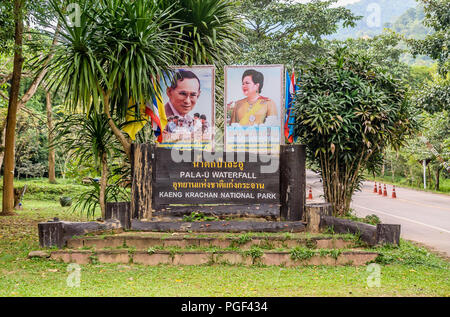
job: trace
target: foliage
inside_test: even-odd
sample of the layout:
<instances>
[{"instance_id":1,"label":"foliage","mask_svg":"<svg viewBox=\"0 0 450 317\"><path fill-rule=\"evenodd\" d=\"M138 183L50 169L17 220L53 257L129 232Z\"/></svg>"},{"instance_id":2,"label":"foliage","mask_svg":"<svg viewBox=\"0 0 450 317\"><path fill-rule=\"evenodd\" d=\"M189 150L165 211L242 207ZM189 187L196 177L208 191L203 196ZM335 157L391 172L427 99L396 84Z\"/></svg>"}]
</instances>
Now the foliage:
<instances>
[{"instance_id":1,"label":"foliage","mask_svg":"<svg viewBox=\"0 0 450 317\"><path fill-rule=\"evenodd\" d=\"M405 38L410 39L422 39L431 32L431 29L423 25L423 21L425 17L424 6L419 3L416 7L410 8L406 11L393 22L385 25L397 33L402 34Z\"/></svg>"},{"instance_id":2,"label":"foliage","mask_svg":"<svg viewBox=\"0 0 450 317\"><path fill-rule=\"evenodd\" d=\"M15 186L20 188L26 185L27 189L24 196L24 205L29 200L53 201L58 202L61 196L68 196L73 198L78 196L86 187L81 185L71 183L67 180L58 179L58 184L50 184L43 179L30 179L26 180L21 180L15 181ZM3 190L3 186L4 185L0 184L0 190Z\"/></svg>"},{"instance_id":3,"label":"foliage","mask_svg":"<svg viewBox=\"0 0 450 317\"><path fill-rule=\"evenodd\" d=\"M167 69L171 63L170 52L172 40L176 33L169 27L173 22L170 12L162 10L157 6L157 2L140 0L134 1L123 0L119 1L112 0L102 1L81 0L76 2L81 6L79 27L75 24L69 24L64 11L55 0L51 0L51 4L61 23L61 30L58 39L59 43L54 51L54 59L49 67L48 78L51 87L64 90L64 99L69 107L73 111L80 108L87 114L93 106L97 112L102 112L100 104L105 96L112 101L111 105L112 110L116 109L119 116L124 117L126 113L129 98L142 102L150 100L155 91L152 84L152 79L162 75L162 71ZM40 58L35 65L39 69Z\"/></svg>"},{"instance_id":4,"label":"foliage","mask_svg":"<svg viewBox=\"0 0 450 317\"><path fill-rule=\"evenodd\" d=\"M81 215L85 215L89 219L94 219L100 207L100 185L96 180L91 180L89 186L79 195L75 199L75 203L70 207L70 212L77 212ZM117 184L110 184L106 186L105 197L105 201L110 202L129 201L129 196L128 192Z\"/></svg>"},{"instance_id":5,"label":"foliage","mask_svg":"<svg viewBox=\"0 0 450 317\"><path fill-rule=\"evenodd\" d=\"M423 247L419 247L412 244L411 242L401 241L400 246L396 247L389 245L382 246L375 249L379 254L375 261L375 262L380 264L385 265L401 264L411 266L423 266L430 267L445 268L448 264L447 265L438 260L438 258Z\"/></svg>"},{"instance_id":6,"label":"foliage","mask_svg":"<svg viewBox=\"0 0 450 317\"><path fill-rule=\"evenodd\" d=\"M260 248L256 246L252 246L249 250L242 252L245 254L243 255L249 256L251 257L253 261L262 257L264 253Z\"/></svg>"},{"instance_id":7,"label":"foliage","mask_svg":"<svg viewBox=\"0 0 450 317\"><path fill-rule=\"evenodd\" d=\"M332 48L326 56L317 59L309 66L304 66L302 74L302 85L297 95L295 106L296 123L295 127L296 133L307 147L307 155L310 160L319 164L324 186L325 199L334 204L334 214L343 215L348 210L352 195L359 185L362 177L362 173L374 153L381 152L389 145L399 148L416 125L406 98L405 84L399 79L393 77L387 69L374 63L371 57L362 52L356 53L345 47Z\"/></svg>"},{"instance_id":8,"label":"foliage","mask_svg":"<svg viewBox=\"0 0 450 317\"><path fill-rule=\"evenodd\" d=\"M17 136L16 140L15 155L16 168L18 179L22 176L29 177L42 177L48 170L47 162L46 162L48 154L46 129L40 129L44 123L42 116L32 113L35 115L29 115L29 113L20 113L18 117L16 132Z\"/></svg>"},{"instance_id":9,"label":"foliage","mask_svg":"<svg viewBox=\"0 0 450 317\"><path fill-rule=\"evenodd\" d=\"M416 40L412 39L408 41L412 51L413 55L423 54L429 56L438 62L440 74L445 77L450 70L449 50L450 44L449 31L450 33L450 0L420 0L423 4L425 13L424 25L433 29L434 33L428 35L422 40Z\"/></svg>"},{"instance_id":10,"label":"foliage","mask_svg":"<svg viewBox=\"0 0 450 317\"><path fill-rule=\"evenodd\" d=\"M368 56L371 60L372 63L383 67L395 77L404 80L409 76L409 66L401 62L400 58L407 50L401 47L402 37L394 32L387 31L371 38L356 38L358 39L349 38L345 41L341 42L339 41L333 41L329 43L330 46L335 47L342 46L343 42L354 54L360 55L363 54Z\"/></svg>"},{"instance_id":11,"label":"foliage","mask_svg":"<svg viewBox=\"0 0 450 317\"><path fill-rule=\"evenodd\" d=\"M55 136L53 147L63 147L65 151L70 152L71 157L76 157L80 163L93 161L98 168L100 168L100 163L103 153L106 153L108 157L112 157L114 151L117 151L118 146L117 142L109 128L107 118L103 115L92 112L88 116L81 114L75 114L69 115L65 118L57 123L54 128Z\"/></svg>"},{"instance_id":12,"label":"foliage","mask_svg":"<svg viewBox=\"0 0 450 317\"><path fill-rule=\"evenodd\" d=\"M217 0L180 0L176 1L168 0L161 1L162 9L169 9L174 12L173 16L175 20L180 21L182 27L178 30L181 33L175 41L173 48L176 60L176 65L193 65L212 64L221 67L227 63L233 55L238 53L238 48L236 44L236 39L242 37L239 31L241 27L240 20L235 17L232 13L234 5L231 1Z\"/></svg>"},{"instance_id":13,"label":"foliage","mask_svg":"<svg viewBox=\"0 0 450 317\"><path fill-rule=\"evenodd\" d=\"M448 112L444 110L433 114L423 111L417 119L421 126L420 133L409 137L405 146L396 151L390 149L386 150L384 157L385 170L384 171L385 175L390 174L393 182L401 181L403 185L423 188L423 169L422 164L425 159L428 171L427 187L430 188L434 185L436 190L440 190L440 176L448 177L450 176L441 160L448 162L450 158L450 128L448 124L450 120ZM433 147L439 155L440 160L435 154L428 146ZM431 174L431 170L433 170L434 178ZM407 178L402 180L401 177Z\"/></svg>"},{"instance_id":14,"label":"foliage","mask_svg":"<svg viewBox=\"0 0 450 317\"><path fill-rule=\"evenodd\" d=\"M111 102L111 112L124 119L130 98L141 103L149 101L156 95L153 81L157 78L164 78L163 73L169 71L169 66L179 64L181 58L185 61L200 63L217 62L214 58L222 58L225 54L233 36L233 25L228 13L230 3L223 1L178 1L173 5L167 1L123 0L108 0L99 2L90 0L77 1L81 4L80 27L70 26L65 20L65 12L52 0L51 2L63 25L59 39L60 44L55 51L55 61L49 68L51 86L64 89L66 102L72 110L82 107L84 113L89 112L92 105L99 111L106 106L105 101ZM180 55L179 48L186 49Z\"/></svg>"},{"instance_id":15,"label":"foliage","mask_svg":"<svg viewBox=\"0 0 450 317\"><path fill-rule=\"evenodd\" d=\"M450 112L450 74L443 78L439 76L435 76L416 91L413 97L413 100L418 108L421 108L431 113L439 112L445 110Z\"/></svg>"},{"instance_id":16,"label":"foliage","mask_svg":"<svg viewBox=\"0 0 450 317\"><path fill-rule=\"evenodd\" d=\"M292 249L290 253L292 259L295 260L301 260L299 261L307 260L314 256L316 253L316 251L308 248L298 247L296 247Z\"/></svg>"},{"instance_id":17,"label":"foliage","mask_svg":"<svg viewBox=\"0 0 450 317\"><path fill-rule=\"evenodd\" d=\"M377 225L377 224L381 223L381 221L377 215L373 214L368 215L363 218L357 217L354 212L354 210L350 209L347 213L344 218L345 218L349 219L353 221L365 223L373 225Z\"/></svg>"},{"instance_id":18,"label":"foliage","mask_svg":"<svg viewBox=\"0 0 450 317\"><path fill-rule=\"evenodd\" d=\"M218 218L213 216L207 216L203 213L199 212L193 212L189 215L187 215L183 216L182 220L187 222L204 221L213 221L218 220Z\"/></svg>"},{"instance_id":19,"label":"foliage","mask_svg":"<svg viewBox=\"0 0 450 317\"><path fill-rule=\"evenodd\" d=\"M245 37L240 42L242 54L236 57L236 62L244 64L284 64L289 67L297 66L312 58L322 51L320 43L323 36L331 34L336 31L339 23L346 25L353 25L356 18L350 11L341 7L331 7L337 1L313 1L306 3L301 3L297 1L267 0L242 0L236 14L244 20L245 27L244 31Z\"/></svg>"}]
</instances>

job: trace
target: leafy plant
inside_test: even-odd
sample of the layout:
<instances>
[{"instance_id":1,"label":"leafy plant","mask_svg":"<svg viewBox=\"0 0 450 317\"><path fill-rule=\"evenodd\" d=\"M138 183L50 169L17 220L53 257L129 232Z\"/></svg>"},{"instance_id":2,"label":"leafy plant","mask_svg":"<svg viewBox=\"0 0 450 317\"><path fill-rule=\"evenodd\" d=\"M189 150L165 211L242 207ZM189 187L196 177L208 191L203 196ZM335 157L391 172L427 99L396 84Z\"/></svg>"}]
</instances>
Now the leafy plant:
<instances>
[{"instance_id":1,"label":"leafy plant","mask_svg":"<svg viewBox=\"0 0 450 317\"><path fill-rule=\"evenodd\" d=\"M251 257L253 261L262 257L264 253L263 252L260 248L256 246L252 246L250 249L250 250L245 251L244 254Z\"/></svg>"},{"instance_id":2,"label":"leafy plant","mask_svg":"<svg viewBox=\"0 0 450 317\"><path fill-rule=\"evenodd\" d=\"M187 222L204 221L214 221L218 220L218 217L212 216L206 216L204 213L200 212L191 212L191 214L189 215L184 215L182 219L182 220Z\"/></svg>"},{"instance_id":3,"label":"leafy plant","mask_svg":"<svg viewBox=\"0 0 450 317\"><path fill-rule=\"evenodd\" d=\"M359 189L365 168L369 165L372 156L390 146L397 148L404 144L407 136L412 134L416 126L413 111L408 103L405 85L401 80L393 77L386 68L373 62L373 58L363 52L354 52L347 47L338 46L330 49L325 56L316 59L310 64L303 67L301 88L297 94L294 111L296 117L295 130L300 139L306 145L308 159L318 165L323 181L325 199L333 204L335 215L344 215L349 208L353 193Z\"/></svg>"},{"instance_id":4,"label":"leafy plant","mask_svg":"<svg viewBox=\"0 0 450 317\"><path fill-rule=\"evenodd\" d=\"M315 255L317 253L316 252L310 249L299 247L295 247L290 251L291 259L303 261L309 259Z\"/></svg>"},{"instance_id":5,"label":"leafy plant","mask_svg":"<svg viewBox=\"0 0 450 317\"><path fill-rule=\"evenodd\" d=\"M108 158L112 157L114 152L119 151L117 142L109 127L107 117L104 115L91 112L88 116L77 114L70 115L56 124L54 129L56 133L53 146L59 146L64 148L69 152L71 157L76 157L81 166L85 162L94 161L96 165L101 171L101 175L98 198L98 203L101 209L102 217L105 218L106 193L108 185L107 183L108 177ZM89 199L93 199L94 195L88 195Z\"/></svg>"},{"instance_id":6,"label":"leafy plant","mask_svg":"<svg viewBox=\"0 0 450 317\"><path fill-rule=\"evenodd\" d=\"M80 194L76 199L75 203L71 206L70 211L73 212L77 211L81 214L85 214L87 218L95 219L95 213L99 210L100 206L99 202L100 190L100 184L94 180L91 180L89 185L87 189ZM105 192L105 197L106 201L115 202L128 200L128 194L125 189L119 186L114 184L110 185L107 185Z\"/></svg>"},{"instance_id":7,"label":"leafy plant","mask_svg":"<svg viewBox=\"0 0 450 317\"><path fill-rule=\"evenodd\" d=\"M234 242L238 245L242 245L247 243L251 241L252 241L252 236L248 233L244 233L237 238L239 239L233 240L233 244Z\"/></svg>"}]
</instances>

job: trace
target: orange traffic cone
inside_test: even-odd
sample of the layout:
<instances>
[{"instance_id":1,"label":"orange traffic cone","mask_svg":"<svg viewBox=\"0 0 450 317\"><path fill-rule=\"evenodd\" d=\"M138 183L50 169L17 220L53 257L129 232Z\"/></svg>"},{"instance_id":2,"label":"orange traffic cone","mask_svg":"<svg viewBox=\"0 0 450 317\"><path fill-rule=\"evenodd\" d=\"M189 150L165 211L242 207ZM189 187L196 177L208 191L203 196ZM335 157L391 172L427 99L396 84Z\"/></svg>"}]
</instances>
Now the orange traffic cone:
<instances>
[{"instance_id":1,"label":"orange traffic cone","mask_svg":"<svg viewBox=\"0 0 450 317\"><path fill-rule=\"evenodd\" d=\"M312 193L312 190L310 186L309 192L308 199L312 199L311 200L313 199Z\"/></svg>"},{"instance_id":2,"label":"orange traffic cone","mask_svg":"<svg viewBox=\"0 0 450 317\"><path fill-rule=\"evenodd\" d=\"M377 185L375 181L373 193L377 193L378 192L377 189Z\"/></svg>"},{"instance_id":3,"label":"orange traffic cone","mask_svg":"<svg viewBox=\"0 0 450 317\"><path fill-rule=\"evenodd\" d=\"M382 192L381 184L379 184L379 188L378 193L380 195L384 194Z\"/></svg>"},{"instance_id":4,"label":"orange traffic cone","mask_svg":"<svg viewBox=\"0 0 450 317\"><path fill-rule=\"evenodd\" d=\"M398 198L396 196L395 185L393 185L392 198Z\"/></svg>"},{"instance_id":5,"label":"orange traffic cone","mask_svg":"<svg viewBox=\"0 0 450 317\"><path fill-rule=\"evenodd\" d=\"M387 197L387 193L386 184L384 184L384 188L383 195L385 197Z\"/></svg>"}]
</instances>

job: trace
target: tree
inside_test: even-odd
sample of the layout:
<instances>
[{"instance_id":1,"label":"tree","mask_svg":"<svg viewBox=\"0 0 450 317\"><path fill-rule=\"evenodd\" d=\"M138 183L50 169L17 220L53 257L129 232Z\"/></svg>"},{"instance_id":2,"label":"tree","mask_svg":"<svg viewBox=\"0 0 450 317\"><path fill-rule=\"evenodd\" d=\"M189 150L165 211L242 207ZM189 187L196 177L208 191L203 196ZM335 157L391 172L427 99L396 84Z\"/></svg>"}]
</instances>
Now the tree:
<instances>
[{"instance_id":1,"label":"tree","mask_svg":"<svg viewBox=\"0 0 450 317\"><path fill-rule=\"evenodd\" d=\"M48 160L48 174L49 182L52 183L56 183L55 166L55 150L53 146L52 147L53 141L53 128L52 107L52 103L51 92L47 90L46 93L46 110L47 118L48 140L49 147Z\"/></svg>"},{"instance_id":2,"label":"tree","mask_svg":"<svg viewBox=\"0 0 450 317\"><path fill-rule=\"evenodd\" d=\"M81 8L78 26L67 23L64 11L52 0L51 2L62 24L61 43L55 50L55 62L49 66L49 80L50 86L64 91L64 97L71 111L79 109L86 113L92 111L103 112L108 118L111 129L122 145L126 154L130 158L131 141L117 127L125 118L130 99L142 103L149 102L156 93L153 84L160 78L164 78L163 73L169 72L170 66L182 61L201 63L212 63L226 54L230 45L229 34L235 34L229 15L230 2L221 0L195 1L181 0L168 7L168 1L122 0L107 0L99 2L90 0L77 1ZM177 15L186 19L182 21L177 20ZM220 16L229 19L221 21ZM137 112L136 117L141 117Z\"/></svg>"},{"instance_id":3,"label":"tree","mask_svg":"<svg viewBox=\"0 0 450 317\"><path fill-rule=\"evenodd\" d=\"M418 108L421 108L426 111L433 113L444 111L450 111L450 75L447 75L447 79L436 75L431 78L433 79L428 81L418 89L415 91L412 97L414 102Z\"/></svg>"},{"instance_id":4,"label":"tree","mask_svg":"<svg viewBox=\"0 0 450 317\"><path fill-rule=\"evenodd\" d=\"M15 33L14 60L13 73L8 108L5 138L5 158L3 184L3 192L2 211L0 215L12 215L14 207L14 187L13 183L14 177L14 148L15 138L16 116L19 99L19 92L23 61L22 52L23 20L23 0L14 0L14 7Z\"/></svg>"},{"instance_id":5,"label":"tree","mask_svg":"<svg viewBox=\"0 0 450 317\"><path fill-rule=\"evenodd\" d=\"M434 60L438 61L439 72L444 78L450 70L450 62L449 55L450 39L449 35L450 31L450 0L420 0L423 4L425 13L424 25L433 29L434 33L428 35L422 40L414 40L412 39L408 41L413 55L421 54L430 56Z\"/></svg>"},{"instance_id":6,"label":"tree","mask_svg":"<svg viewBox=\"0 0 450 317\"><path fill-rule=\"evenodd\" d=\"M380 153L389 145L397 148L404 143L405 137L412 133L415 123L407 101L405 83L391 75L386 68L377 65L370 56L361 52L356 53L347 47L335 47L324 56L303 67L301 87L297 95L295 106L296 125L295 130L300 139L307 147L307 158L320 166L319 171L323 180L325 199L333 204L335 215L343 215L349 210L352 194L358 189L364 169L371 163L371 157Z\"/></svg>"},{"instance_id":7,"label":"tree","mask_svg":"<svg viewBox=\"0 0 450 317\"><path fill-rule=\"evenodd\" d=\"M108 120L105 114L98 114L92 111L88 116L81 114L76 114L70 115L56 125L55 130L57 133L54 144L50 144L51 147L60 146L71 153L71 157L76 157L79 162L85 162L94 161L99 168L101 176L100 183L99 203L103 219L105 219L106 201L105 197L106 193L108 174L108 159L112 157L118 146L117 141L112 133L108 123Z\"/></svg>"},{"instance_id":8,"label":"tree","mask_svg":"<svg viewBox=\"0 0 450 317\"><path fill-rule=\"evenodd\" d=\"M410 73L409 66L400 60L402 54L406 53L407 49L401 47L402 37L399 35L391 31L386 31L372 38L360 38L356 39L350 38L343 42L335 41L330 42L329 45L339 46L343 43L356 54L360 55L361 54L368 55L373 63L382 66L392 74L392 76L400 78L403 80L409 79Z\"/></svg>"},{"instance_id":9,"label":"tree","mask_svg":"<svg viewBox=\"0 0 450 317\"><path fill-rule=\"evenodd\" d=\"M340 22L345 26L353 26L356 18L349 10L342 7L331 7L337 0L325 1L319 1L315 0L307 3L289 0L243 0L235 13L244 20L245 28L243 32L246 37L242 38L239 43L242 49L242 54L236 57L236 61L240 63L271 64L284 64L290 67L304 63L323 51L321 45L322 37L334 33L337 29Z\"/></svg>"},{"instance_id":10,"label":"tree","mask_svg":"<svg viewBox=\"0 0 450 317\"><path fill-rule=\"evenodd\" d=\"M23 49L23 42L25 6L28 11L36 13L42 9L39 5L35 5L25 0L14 0L14 21L15 25L14 38L14 52L13 71L9 74L5 74L0 80L0 86L11 79L10 93L8 99L8 111L7 116L0 126L0 139L2 146L4 141L4 148L0 154L0 167L4 160L3 194L2 209L2 215L9 215L13 214L14 202L14 160L15 132L17 117L17 111L23 107L30 99L34 94L42 79L46 72L45 68L41 71L37 73L31 85L22 97L19 96L21 83L23 60L24 62ZM48 64L52 56L51 52L47 59L42 61L44 66ZM5 7L2 2L2 11ZM55 32L58 33L58 25ZM1 98L6 98L3 94ZM1 47L4 51L5 46Z\"/></svg>"},{"instance_id":11,"label":"tree","mask_svg":"<svg viewBox=\"0 0 450 317\"><path fill-rule=\"evenodd\" d=\"M413 138L408 141L405 151L412 157L415 164L421 164L424 160L427 163L429 171L429 177L431 180L431 174L430 167L434 172L435 180L434 184L436 190L439 190L440 182L440 174L444 167L443 161L447 161L450 157L450 128L449 124L450 117L448 111L442 111L431 114L425 111L421 114L419 119L421 124L421 132Z\"/></svg>"}]
</instances>

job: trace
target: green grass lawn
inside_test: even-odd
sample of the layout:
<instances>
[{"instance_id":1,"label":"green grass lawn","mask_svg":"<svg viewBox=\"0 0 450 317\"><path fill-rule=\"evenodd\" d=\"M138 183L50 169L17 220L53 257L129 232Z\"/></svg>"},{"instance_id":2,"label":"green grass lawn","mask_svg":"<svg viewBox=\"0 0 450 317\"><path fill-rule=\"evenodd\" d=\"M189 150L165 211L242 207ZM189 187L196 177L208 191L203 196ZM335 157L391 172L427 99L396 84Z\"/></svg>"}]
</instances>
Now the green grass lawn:
<instances>
[{"instance_id":1,"label":"green grass lawn","mask_svg":"<svg viewBox=\"0 0 450 317\"><path fill-rule=\"evenodd\" d=\"M41 201L24 199L24 210L18 211L18 216L0 217L0 296L191 296L375 296L450 296L449 263L424 249L403 241L400 248L386 248L376 249L383 254L379 260L381 266L380 287L369 287L367 281L370 274L365 266L360 267L344 266L339 267L317 266L309 266L292 268L255 266L251 267L222 265L206 266L160 266L152 267L133 264L127 265L109 264L93 265L81 265L80 287L67 287L67 280L70 275L67 264L41 259L28 259L27 255L30 251L38 249L37 223L57 216L62 220L86 220L79 215L67 213L67 207L62 208L57 201Z\"/></svg>"}]
</instances>

